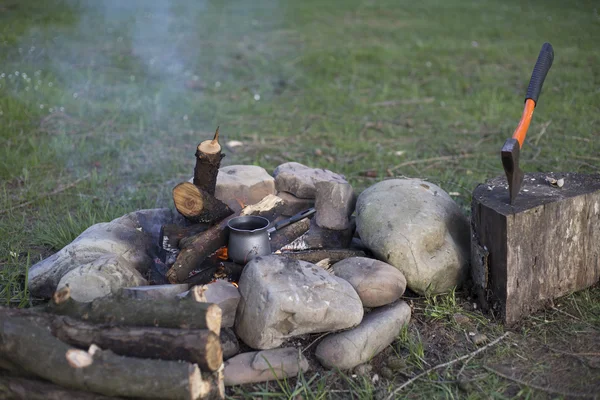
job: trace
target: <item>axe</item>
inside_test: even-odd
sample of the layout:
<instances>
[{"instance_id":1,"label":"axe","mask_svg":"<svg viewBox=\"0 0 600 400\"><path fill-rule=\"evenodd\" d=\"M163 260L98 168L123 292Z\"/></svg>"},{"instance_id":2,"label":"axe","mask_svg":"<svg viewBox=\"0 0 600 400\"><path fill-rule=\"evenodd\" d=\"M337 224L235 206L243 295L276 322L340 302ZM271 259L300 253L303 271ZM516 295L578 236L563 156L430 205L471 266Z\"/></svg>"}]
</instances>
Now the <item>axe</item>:
<instances>
[{"instance_id":1,"label":"axe","mask_svg":"<svg viewBox=\"0 0 600 400\"><path fill-rule=\"evenodd\" d=\"M520 150L522 146L533 115L533 112L537 102L545 79L554 59L554 52L551 43L544 43L541 49L530 80L525 100L525 105L523 113L518 125L511 138L507 139L502 148L501 153L501 158L508 182L510 200L510 204L513 204L520 190L523 180L524 174L519 165Z\"/></svg>"}]
</instances>

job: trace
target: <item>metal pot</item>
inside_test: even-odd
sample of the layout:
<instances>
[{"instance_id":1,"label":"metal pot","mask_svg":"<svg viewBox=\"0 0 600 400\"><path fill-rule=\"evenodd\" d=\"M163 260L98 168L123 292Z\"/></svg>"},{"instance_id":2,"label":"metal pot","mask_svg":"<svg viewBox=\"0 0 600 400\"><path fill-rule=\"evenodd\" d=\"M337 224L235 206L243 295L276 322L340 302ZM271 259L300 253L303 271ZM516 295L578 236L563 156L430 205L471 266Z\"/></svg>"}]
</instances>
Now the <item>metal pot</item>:
<instances>
[{"instance_id":1,"label":"metal pot","mask_svg":"<svg viewBox=\"0 0 600 400\"><path fill-rule=\"evenodd\" d=\"M228 251L228 255L230 259L239 264L245 264L253 258L258 256L271 254L270 239L269 234L279 229L301 220L315 213L315 209L311 208L279 222L269 229L270 223L268 219L258 216L244 216L233 218L227 223L230 231L229 236Z\"/></svg>"}]
</instances>

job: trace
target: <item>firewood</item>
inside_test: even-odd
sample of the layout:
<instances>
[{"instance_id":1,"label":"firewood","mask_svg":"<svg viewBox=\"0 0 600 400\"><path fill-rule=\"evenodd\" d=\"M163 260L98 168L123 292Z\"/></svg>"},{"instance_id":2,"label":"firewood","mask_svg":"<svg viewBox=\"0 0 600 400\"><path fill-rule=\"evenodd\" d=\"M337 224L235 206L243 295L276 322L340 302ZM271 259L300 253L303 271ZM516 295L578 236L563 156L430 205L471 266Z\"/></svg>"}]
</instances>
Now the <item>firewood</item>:
<instances>
[{"instance_id":1,"label":"firewood","mask_svg":"<svg viewBox=\"0 0 600 400\"><path fill-rule=\"evenodd\" d=\"M220 248L227 245L228 239L228 222L235 217L242 215L267 215L273 208L278 206L278 202L268 196L260 202L233 214L220 221L216 224L207 230L198 234L180 240L180 246L181 250L177 257L176 261L166 274L170 283L181 283L186 281L193 270L200 267L203 262L216 251Z\"/></svg>"},{"instance_id":2,"label":"firewood","mask_svg":"<svg viewBox=\"0 0 600 400\"><path fill-rule=\"evenodd\" d=\"M209 224L203 223L198 223L187 227L183 227L175 224L162 225L159 236L159 246L169 252L178 252L180 240L185 238L205 231L209 228Z\"/></svg>"},{"instance_id":3,"label":"firewood","mask_svg":"<svg viewBox=\"0 0 600 400\"><path fill-rule=\"evenodd\" d=\"M287 245L304 234L309 230L311 222L310 218L305 218L297 222L289 225L278 230L270 234L271 243L271 250L274 252L281 249L283 246Z\"/></svg>"},{"instance_id":4,"label":"firewood","mask_svg":"<svg viewBox=\"0 0 600 400\"><path fill-rule=\"evenodd\" d=\"M204 399L214 390L213 386L220 383L203 380L198 365L176 361L154 360L119 356L107 350L103 350L92 344L87 352L69 346L53 336L49 330L22 319L1 317L0 322L0 356L7 359L42 378L69 389L84 390L109 396L168 399Z\"/></svg>"},{"instance_id":5,"label":"firewood","mask_svg":"<svg viewBox=\"0 0 600 400\"><path fill-rule=\"evenodd\" d=\"M17 400L62 400L67 399L90 400L113 400L122 399L111 396L110 397L80 390L72 390L44 381L37 379L29 379L21 377L8 377L0 376L0 394L5 398Z\"/></svg>"},{"instance_id":6,"label":"firewood","mask_svg":"<svg viewBox=\"0 0 600 400\"><path fill-rule=\"evenodd\" d=\"M225 204L217 199L213 195L189 182L183 182L175 186L172 193L175 206L179 213L185 217L190 221L198 223L206 223L211 224L224 218L234 212Z\"/></svg>"},{"instance_id":7,"label":"firewood","mask_svg":"<svg viewBox=\"0 0 600 400\"><path fill-rule=\"evenodd\" d=\"M193 184L209 194L214 196L216 188L217 177L221 161L225 155L221 153L221 147L218 141L219 133L219 127L217 127L213 140L207 140L200 143L197 147L196 154L196 163L194 173Z\"/></svg>"},{"instance_id":8,"label":"firewood","mask_svg":"<svg viewBox=\"0 0 600 400\"><path fill-rule=\"evenodd\" d=\"M316 218L311 220L309 230L301 236L285 246L281 247L281 251L297 251L318 249L331 248L347 248L350 244L355 231L355 222L351 219L346 229L340 230L333 230L321 227L316 223Z\"/></svg>"},{"instance_id":9,"label":"firewood","mask_svg":"<svg viewBox=\"0 0 600 400\"><path fill-rule=\"evenodd\" d=\"M325 259L329 259L329 263L333 264L344 259L352 257L365 257L366 255L363 251L352 249L314 249L316 250L294 251L289 251L276 253L276 255L282 256L298 260L306 261L312 263L316 263Z\"/></svg>"},{"instance_id":10,"label":"firewood","mask_svg":"<svg viewBox=\"0 0 600 400\"><path fill-rule=\"evenodd\" d=\"M65 316L39 312L31 310L0 308L0 318L7 317L24 319L41 327L48 327L53 335L67 344L82 348L88 348L92 343L109 350L119 355L168 360L180 360L198 364L203 371L215 371L221 366L223 359L220 339L214 332L203 329L191 329L187 330L179 329L148 327L129 327L91 324Z\"/></svg>"},{"instance_id":11,"label":"firewood","mask_svg":"<svg viewBox=\"0 0 600 400\"><path fill-rule=\"evenodd\" d=\"M139 300L115 296L98 298L88 303L77 302L70 297L70 290L67 286L54 293L52 300L47 305L47 311L55 314L64 315L94 323L102 323L123 326L151 326L167 328L207 329L218 335L221 327L221 309L216 305L208 303L197 302L194 298L151 300Z\"/></svg>"}]
</instances>

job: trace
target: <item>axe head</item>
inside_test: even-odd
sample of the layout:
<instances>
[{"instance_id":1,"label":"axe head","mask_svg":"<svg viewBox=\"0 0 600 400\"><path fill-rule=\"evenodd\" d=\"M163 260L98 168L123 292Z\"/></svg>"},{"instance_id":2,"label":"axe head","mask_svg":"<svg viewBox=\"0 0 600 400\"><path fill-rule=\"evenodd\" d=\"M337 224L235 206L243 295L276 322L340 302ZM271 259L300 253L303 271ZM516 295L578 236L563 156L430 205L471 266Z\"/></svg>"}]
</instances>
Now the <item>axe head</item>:
<instances>
[{"instance_id":1,"label":"axe head","mask_svg":"<svg viewBox=\"0 0 600 400\"><path fill-rule=\"evenodd\" d=\"M524 175L523 171L519 168L520 144L515 138L509 138L505 143L501 151L501 156L502 162L507 178L509 188L510 204L513 204L520 190L523 181Z\"/></svg>"}]
</instances>

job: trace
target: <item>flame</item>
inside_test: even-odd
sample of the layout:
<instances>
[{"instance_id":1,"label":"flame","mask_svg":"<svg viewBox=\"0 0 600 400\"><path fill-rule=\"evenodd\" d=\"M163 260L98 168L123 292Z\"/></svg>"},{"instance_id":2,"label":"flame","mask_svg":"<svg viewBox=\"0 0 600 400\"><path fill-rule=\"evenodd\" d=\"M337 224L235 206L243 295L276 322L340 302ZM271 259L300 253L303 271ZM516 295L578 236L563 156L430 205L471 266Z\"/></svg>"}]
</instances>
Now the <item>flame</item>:
<instances>
[{"instance_id":1,"label":"flame","mask_svg":"<svg viewBox=\"0 0 600 400\"><path fill-rule=\"evenodd\" d=\"M218 258L222 260L227 260L228 258L228 249L227 247L223 247L219 249L215 252L215 253Z\"/></svg>"},{"instance_id":2,"label":"flame","mask_svg":"<svg viewBox=\"0 0 600 400\"><path fill-rule=\"evenodd\" d=\"M236 202L239 204L242 209L246 207L246 204L241 200L237 198L235 198Z\"/></svg>"},{"instance_id":3,"label":"flame","mask_svg":"<svg viewBox=\"0 0 600 400\"><path fill-rule=\"evenodd\" d=\"M233 286L236 286L234 287L239 288L239 285L235 282L231 282Z\"/></svg>"}]
</instances>

